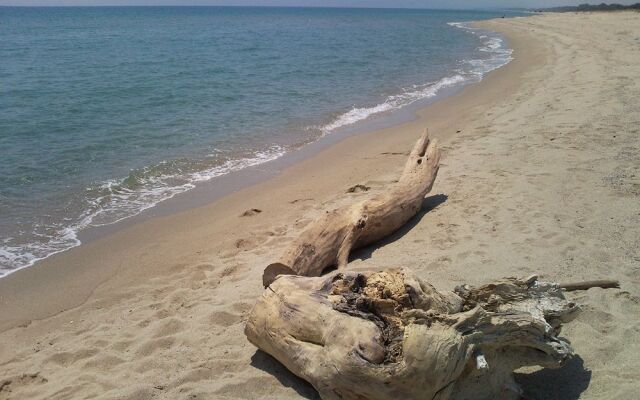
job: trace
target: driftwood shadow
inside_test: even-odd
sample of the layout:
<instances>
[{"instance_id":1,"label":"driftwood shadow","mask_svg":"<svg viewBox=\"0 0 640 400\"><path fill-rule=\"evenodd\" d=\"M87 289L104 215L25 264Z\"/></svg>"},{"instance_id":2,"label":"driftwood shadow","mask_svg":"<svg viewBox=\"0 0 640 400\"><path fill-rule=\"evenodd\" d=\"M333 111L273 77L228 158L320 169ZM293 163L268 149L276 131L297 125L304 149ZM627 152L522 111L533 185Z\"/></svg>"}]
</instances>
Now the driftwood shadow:
<instances>
[{"instance_id":1,"label":"driftwood shadow","mask_svg":"<svg viewBox=\"0 0 640 400\"><path fill-rule=\"evenodd\" d=\"M579 399L581 394L588 388L592 374L590 370L585 369L583 360L580 356L576 355L562 367L558 369L544 369L528 374L515 374L515 379L521 386L524 392L524 399L547 400L572 400Z\"/></svg>"},{"instance_id":2,"label":"driftwood shadow","mask_svg":"<svg viewBox=\"0 0 640 400\"><path fill-rule=\"evenodd\" d=\"M421 209L417 214L398 230L386 237L375 243L352 252L350 256L350 261L357 260L368 260L376 250L394 242L400 239L415 227L427 213L431 211L447 201L448 196L444 194L437 194L426 197L423 201Z\"/></svg>"},{"instance_id":3,"label":"driftwood shadow","mask_svg":"<svg viewBox=\"0 0 640 400\"><path fill-rule=\"evenodd\" d=\"M297 394L306 399L313 400L319 400L321 399L315 388L306 381L293 374L274 358L268 354L258 349L251 358L251 365L276 377L283 386L291 388L297 392Z\"/></svg>"}]
</instances>

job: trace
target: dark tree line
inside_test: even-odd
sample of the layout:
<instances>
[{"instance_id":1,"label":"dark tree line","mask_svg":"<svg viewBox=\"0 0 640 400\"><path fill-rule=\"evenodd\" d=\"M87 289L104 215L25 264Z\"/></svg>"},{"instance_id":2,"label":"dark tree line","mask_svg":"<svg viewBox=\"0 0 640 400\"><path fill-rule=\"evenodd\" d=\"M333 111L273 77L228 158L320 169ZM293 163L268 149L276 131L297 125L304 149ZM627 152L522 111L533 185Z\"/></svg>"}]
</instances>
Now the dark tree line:
<instances>
[{"instance_id":1,"label":"dark tree line","mask_svg":"<svg viewBox=\"0 0 640 400\"><path fill-rule=\"evenodd\" d=\"M640 3L636 3L631 5L611 4L601 3L602 4L593 5L585 3L577 6L568 6L538 9L534 10L540 12L546 11L559 12L574 12L603 11L635 10L640 10Z\"/></svg>"}]
</instances>

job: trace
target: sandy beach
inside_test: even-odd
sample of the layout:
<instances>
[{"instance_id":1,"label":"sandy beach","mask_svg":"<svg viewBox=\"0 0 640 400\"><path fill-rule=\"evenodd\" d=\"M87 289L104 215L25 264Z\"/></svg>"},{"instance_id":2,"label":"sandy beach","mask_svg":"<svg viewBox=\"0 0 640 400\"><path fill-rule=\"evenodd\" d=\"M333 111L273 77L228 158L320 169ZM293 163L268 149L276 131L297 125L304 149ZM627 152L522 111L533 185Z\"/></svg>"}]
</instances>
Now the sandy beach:
<instances>
[{"instance_id":1,"label":"sandy beach","mask_svg":"<svg viewBox=\"0 0 640 400\"><path fill-rule=\"evenodd\" d=\"M462 283L479 284L494 278L538 274L542 279L560 282L607 278L620 280L621 289L592 289L567 295L583 307L583 313L563 330L578 356L560 370L525 370L517 377L530 399L631 399L637 397L640 377L640 177L640 26L637 12L547 14L482 22L481 26L504 34L514 51L514 61L475 84L418 112L415 121L350 137L286 169L275 177L236 192L207 205L140 223L50 258L0 280L0 399L283 399L318 398L314 389L248 342L243 333L245 318L262 290L261 271L306 224L325 211L363 195L347 191L357 183L379 192L401 172L409 149L426 126L440 141L444 153L438 178L421 214L390 238L355 253L349 268L407 267L442 291Z\"/></svg>"}]
</instances>

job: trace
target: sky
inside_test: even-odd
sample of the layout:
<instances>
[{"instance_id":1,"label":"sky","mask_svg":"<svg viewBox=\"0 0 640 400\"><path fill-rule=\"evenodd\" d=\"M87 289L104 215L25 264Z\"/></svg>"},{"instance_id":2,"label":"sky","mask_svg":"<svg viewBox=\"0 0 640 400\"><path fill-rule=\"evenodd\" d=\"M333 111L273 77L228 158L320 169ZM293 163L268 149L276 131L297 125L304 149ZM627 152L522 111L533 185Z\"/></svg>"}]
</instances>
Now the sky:
<instances>
[{"instance_id":1,"label":"sky","mask_svg":"<svg viewBox=\"0 0 640 400\"><path fill-rule=\"evenodd\" d=\"M335 7L377 7L412 8L504 8L513 7L536 8L564 5L574 5L585 3L597 4L603 1L609 3L632 4L640 0L0 0L0 6L5 5L37 6L46 5L83 5L87 6L104 5L229 5L246 6L250 5L265 6L316 6Z\"/></svg>"}]
</instances>

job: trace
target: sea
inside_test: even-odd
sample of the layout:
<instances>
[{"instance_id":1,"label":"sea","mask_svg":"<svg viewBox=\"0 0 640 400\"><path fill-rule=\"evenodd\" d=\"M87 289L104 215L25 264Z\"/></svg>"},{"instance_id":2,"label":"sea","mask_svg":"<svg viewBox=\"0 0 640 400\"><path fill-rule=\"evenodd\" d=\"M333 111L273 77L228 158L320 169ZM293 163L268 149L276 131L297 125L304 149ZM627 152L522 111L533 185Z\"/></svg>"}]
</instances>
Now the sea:
<instances>
[{"instance_id":1,"label":"sea","mask_svg":"<svg viewBox=\"0 0 640 400\"><path fill-rule=\"evenodd\" d=\"M513 53L499 34L472 28L467 22L518 14L503 11L462 11L385 9L225 7L0 7L0 277L80 244L78 233L88 228L114 224L201 185L215 185L216 177L274 160L347 127L353 127L375 117L379 118L454 88L480 81L485 74L510 62Z\"/></svg>"}]
</instances>

